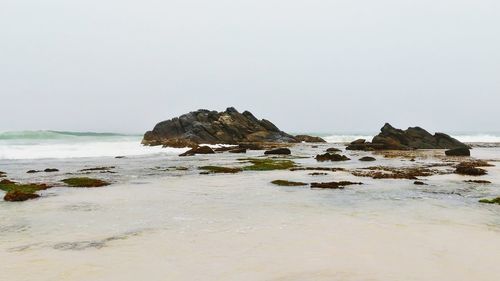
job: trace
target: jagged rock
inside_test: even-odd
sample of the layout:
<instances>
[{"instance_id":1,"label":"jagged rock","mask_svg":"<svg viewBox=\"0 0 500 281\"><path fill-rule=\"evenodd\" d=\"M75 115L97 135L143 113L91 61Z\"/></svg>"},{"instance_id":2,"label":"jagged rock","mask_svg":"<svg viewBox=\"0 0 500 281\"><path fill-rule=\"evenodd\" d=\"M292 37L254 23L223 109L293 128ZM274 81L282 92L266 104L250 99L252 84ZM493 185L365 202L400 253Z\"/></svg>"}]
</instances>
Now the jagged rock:
<instances>
[{"instance_id":1,"label":"jagged rock","mask_svg":"<svg viewBox=\"0 0 500 281\"><path fill-rule=\"evenodd\" d=\"M326 143L326 141L320 137L305 135L297 135L296 134L295 139L300 142L313 143Z\"/></svg>"},{"instance_id":2,"label":"jagged rock","mask_svg":"<svg viewBox=\"0 0 500 281\"><path fill-rule=\"evenodd\" d=\"M276 148L278 149L269 150L264 153L266 155L289 155L291 154L291 150L287 148Z\"/></svg>"},{"instance_id":3,"label":"jagged rock","mask_svg":"<svg viewBox=\"0 0 500 281\"><path fill-rule=\"evenodd\" d=\"M466 147L461 147L459 148L452 149L445 151L445 154L448 156L470 156L470 149Z\"/></svg>"},{"instance_id":4,"label":"jagged rock","mask_svg":"<svg viewBox=\"0 0 500 281\"><path fill-rule=\"evenodd\" d=\"M200 110L188 113L176 118L158 123L153 130L145 133L142 143L146 145L161 145L177 147L194 147L200 144L238 144L244 142L296 143L298 141L294 137L282 131L269 121L264 119L259 120L247 111L240 113L235 109L231 107L224 112L220 112L205 110Z\"/></svg>"},{"instance_id":5,"label":"jagged rock","mask_svg":"<svg viewBox=\"0 0 500 281\"><path fill-rule=\"evenodd\" d=\"M381 133L373 138L372 142L364 142L361 140L357 140L351 143L346 149L351 150L364 150L368 151L373 150L399 150L422 149L443 149L464 148L468 148L467 145L443 133L436 133L433 135L419 127L411 127L406 130L397 129L386 123L381 129Z\"/></svg>"},{"instance_id":6,"label":"jagged rock","mask_svg":"<svg viewBox=\"0 0 500 281\"><path fill-rule=\"evenodd\" d=\"M184 153L183 153L178 156L193 156L197 154L215 154L214 150L211 148L207 146L199 146L201 147L196 147L189 150Z\"/></svg>"}]
</instances>

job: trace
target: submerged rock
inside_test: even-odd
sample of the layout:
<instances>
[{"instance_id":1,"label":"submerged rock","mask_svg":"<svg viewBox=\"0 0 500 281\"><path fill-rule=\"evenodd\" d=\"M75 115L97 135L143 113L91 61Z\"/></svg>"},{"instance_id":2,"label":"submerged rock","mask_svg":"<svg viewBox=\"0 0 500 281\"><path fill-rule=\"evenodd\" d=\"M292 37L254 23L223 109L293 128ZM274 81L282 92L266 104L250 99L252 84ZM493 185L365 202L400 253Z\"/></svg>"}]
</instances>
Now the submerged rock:
<instances>
[{"instance_id":1,"label":"submerged rock","mask_svg":"<svg viewBox=\"0 0 500 281\"><path fill-rule=\"evenodd\" d=\"M358 160L360 161L368 162L372 161L376 161L376 159L374 157L366 156L361 158Z\"/></svg>"},{"instance_id":2,"label":"submerged rock","mask_svg":"<svg viewBox=\"0 0 500 281\"><path fill-rule=\"evenodd\" d=\"M443 133L436 133L433 135L419 127L411 127L406 130L396 129L387 123L381 128L381 132L373 138L372 142L367 142L361 139L353 142L348 145L346 149L351 150L364 150L368 151L373 150L399 150L422 149L443 149L468 148L467 145Z\"/></svg>"},{"instance_id":3,"label":"submerged rock","mask_svg":"<svg viewBox=\"0 0 500 281\"><path fill-rule=\"evenodd\" d=\"M448 156L470 156L470 149L467 147L459 147L461 148L456 148L445 151L445 154Z\"/></svg>"},{"instance_id":4,"label":"submerged rock","mask_svg":"<svg viewBox=\"0 0 500 281\"><path fill-rule=\"evenodd\" d=\"M330 153L324 153L326 154L321 154L316 156L315 158L316 160L321 162L326 161L346 161L351 159L347 157L348 156L338 154Z\"/></svg>"},{"instance_id":5,"label":"submerged rock","mask_svg":"<svg viewBox=\"0 0 500 281\"><path fill-rule=\"evenodd\" d=\"M241 168L235 168L216 166L203 166L198 168L200 170L206 171L206 173L238 173L244 170Z\"/></svg>"},{"instance_id":6,"label":"submerged rock","mask_svg":"<svg viewBox=\"0 0 500 281\"><path fill-rule=\"evenodd\" d=\"M275 180L270 183L281 186L304 186L309 184L301 182L296 182L285 180Z\"/></svg>"},{"instance_id":7,"label":"submerged rock","mask_svg":"<svg viewBox=\"0 0 500 281\"><path fill-rule=\"evenodd\" d=\"M211 148L207 146L198 146L200 147L196 147L189 150L184 153L183 153L178 156L193 156L197 154L215 154L215 151Z\"/></svg>"},{"instance_id":8,"label":"submerged rock","mask_svg":"<svg viewBox=\"0 0 500 281\"><path fill-rule=\"evenodd\" d=\"M222 112L204 110L200 110L188 113L176 118L161 122L156 125L153 130L145 133L142 143L146 145L162 145L176 147L194 147L200 144L236 144L244 142L270 142L293 143L298 142L294 137L282 131L272 123L266 119L259 120L251 113L247 111L240 113L235 109L231 107Z\"/></svg>"},{"instance_id":9,"label":"submerged rock","mask_svg":"<svg viewBox=\"0 0 500 281\"><path fill-rule=\"evenodd\" d=\"M343 189L346 187L344 186L353 185L361 185L364 183L359 182L341 181L339 182L333 182L315 183L311 183L311 188L317 188L336 189Z\"/></svg>"},{"instance_id":10,"label":"submerged rock","mask_svg":"<svg viewBox=\"0 0 500 281\"><path fill-rule=\"evenodd\" d=\"M276 148L278 149L269 150L264 153L266 155L289 155L291 154L291 150L287 148Z\"/></svg>"},{"instance_id":11,"label":"submerged rock","mask_svg":"<svg viewBox=\"0 0 500 281\"><path fill-rule=\"evenodd\" d=\"M323 138L314 136L304 135L296 135L295 138L298 142L315 143L326 143L326 142Z\"/></svg>"},{"instance_id":12,"label":"submerged rock","mask_svg":"<svg viewBox=\"0 0 500 281\"><path fill-rule=\"evenodd\" d=\"M41 196L35 193L27 193L19 191L10 191L12 192L7 192L4 198L5 201L16 202L26 201L31 199L35 199L40 197Z\"/></svg>"},{"instance_id":13,"label":"submerged rock","mask_svg":"<svg viewBox=\"0 0 500 281\"><path fill-rule=\"evenodd\" d=\"M45 172L59 172L59 170L54 168L48 168L43 171Z\"/></svg>"},{"instance_id":14,"label":"submerged rock","mask_svg":"<svg viewBox=\"0 0 500 281\"><path fill-rule=\"evenodd\" d=\"M486 175L487 173L486 169L478 168L479 167L492 166L486 162L480 160L478 161L462 162L457 165L456 168L455 173L457 174L464 175L477 176Z\"/></svg>"},{"instance_id":15,"label":"submerged rock","mask_svg":"<svg viewBox=\"0 0 500 281\"><path fill-rule=\"evenodd\" d=\"M240 161L247 162L251 163L253 165L243 167L243 170L254 171L260 171L281 170L285 170L290 169L296 167L296 163L290 160L278 159L272 159L266 158L262 159L256 158L247 158L245 159L239 159Z\"/></svg>"},{"instance_id":16,"label":"submerged rock","mask_svg":"<svg viewBox=\"0 0 500 281\"><path fill-rule=\"evenodd\" d=\"M492 204L496 204L500 205L500 197L496 197L498 198L490 199L484 199L478 201L481 203Z\"/></svg>"},{"instance_id":17,"label":"submerged rock","mask_svg":"<svg viewBox=\"0 0 500 281\"><path fill-rule=\"evenodd\" d=\"M85 177L76 177L74 178L69 178L61 180L69 186L74 187L84 187L88 188L93 187L100 187L110 185L110 183L106 181L98 179L91 178Z\"/></svg>"},{"instance_id":18,"label":"submerged rock","mask_svg":"<svg viewBox=\"0 0 500 281\"><path fill-rule=\"evenodd\" d=\"M232 149L227 152L231 153L246 153L247 151L247 149L245 148L234 148L236 149Z\"/></svg>"}]
</instances>

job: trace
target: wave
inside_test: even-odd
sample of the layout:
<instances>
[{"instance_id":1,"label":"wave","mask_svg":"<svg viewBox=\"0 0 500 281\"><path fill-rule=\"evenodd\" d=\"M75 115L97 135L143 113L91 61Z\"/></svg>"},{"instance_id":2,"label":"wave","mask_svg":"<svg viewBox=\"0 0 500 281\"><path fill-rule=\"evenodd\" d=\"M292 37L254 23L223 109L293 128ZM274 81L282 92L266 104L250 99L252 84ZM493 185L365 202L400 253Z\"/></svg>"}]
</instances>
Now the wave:
<instances>
[{"instance_id":1,"label":"wave","mask_svg":"<svg viewBox=\"0 0 500 281\"><path fill-rule=\"evenodd\" d=\"M62 139L80 137L115 137L132 136L130 135L111 133L87 132L58 131L48 130L40 130L36 131L22 131L0 132L0 140L45 140Z\"/></svg>"}]
</instances>

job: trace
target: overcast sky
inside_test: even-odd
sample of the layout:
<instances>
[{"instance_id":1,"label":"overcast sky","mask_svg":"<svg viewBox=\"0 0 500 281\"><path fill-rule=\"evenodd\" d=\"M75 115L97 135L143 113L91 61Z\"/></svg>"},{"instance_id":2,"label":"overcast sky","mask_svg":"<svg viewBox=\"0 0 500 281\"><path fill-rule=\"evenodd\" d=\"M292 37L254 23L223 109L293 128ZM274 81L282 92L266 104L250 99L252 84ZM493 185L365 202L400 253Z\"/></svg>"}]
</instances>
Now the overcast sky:
<instances>
[{"instance_id":1,"label":"overcast sky","mask_svg":"<svg viewBox=\"0 0 500 281\"><path fill-rule=\"evenodd\" d=\"M222 110L229 106L253 112L257 117L269 119L284 130L295 132L376 132L386 121L401 127L416 125L438 131L500 131L500 1L496 0L341 0L247 0L178 0L91 0L79 1L57 0L0 0L0 131L43 129L86 131L142 132L153 127L157 122L200 108Z\"/></svg>"}]
</instances>

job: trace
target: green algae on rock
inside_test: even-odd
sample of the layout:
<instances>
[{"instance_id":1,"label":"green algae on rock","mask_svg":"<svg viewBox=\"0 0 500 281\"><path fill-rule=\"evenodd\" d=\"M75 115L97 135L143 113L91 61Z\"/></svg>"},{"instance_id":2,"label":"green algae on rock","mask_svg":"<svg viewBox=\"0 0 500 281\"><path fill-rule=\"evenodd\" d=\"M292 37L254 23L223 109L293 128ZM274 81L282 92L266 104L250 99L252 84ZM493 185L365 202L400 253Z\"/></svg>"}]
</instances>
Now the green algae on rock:
<instances>
[{"instance_id":1,"label":"green algae on rock","mask_svg":"<svg viewBox=\"0 0 500 281\"><path fill-rule=\"evenodd\" d=\"M243 169L239 168L224 167L218 166L203 166L198 168L199 170L203 170L209 173L237 173L243 171Z\"/></svg>"},{"instance_id":2,"label":"green algae on rock","mask_svg":"<svg viewBox=\"0 0 500 281\"><path fill-rule=\"evenodd\" d=\"M301 182L296 182L285 180L275 180L270 183L280 186L304 186L309 184Z\"/></svg>"},{"instance_id":3,"label":"green algae on rock","mask_svg":"<svg viewBox=\"0 0 500 281\"><path fill-rule=\"evenodd\" d=\"M296 163L295 162L290 160L276 159L272 159L266 158L262 159L254 158L248 158L244 159L240 159L240 161L248 162L252 164L253 165L243 167L243 170L254 171L260 171L281 170L285 170L290 169L296 167Z\"/></svg>"},{"instance_id":4,"label":"green algae on rock","mask_svg":"<svg viewBox=\"0 0 500 281\"><path fill-rule=\"evenodd\" d=\"M479 203L494 204L499 204L500 206L500 197L496 197L498 198L490 199L485 199L479 200Z\"/></svg>"},{"instance_id":5,"label":"green algae on rock","mask_svg":"<svg viewBox=\"0 0 500 281\"><path fill-rule=\"evenodd\" d=\"M0 190L7 192L3 199L6 201L10 201L15 202L24 201L40 197L38 194L34 193L38 191L47 189L52 187L46 184L36 184L32 183L26 184L20 184L16 182L5 179L5 180L0 181Z\"/></svg>"},{"instance_id":6,"label":"green algae on rock","mask_svg":"<svg viewBox=\"0 0 500 281\"><path fill-rule=\"evenodd\" d=\"M70 178L64 179L61 181L65 183L69 186L74 187L100 187L110 185L110 183L106 181L98 179L96 179L85 177L76 177L74 178Z\"/></svg>"}]
</instances>

